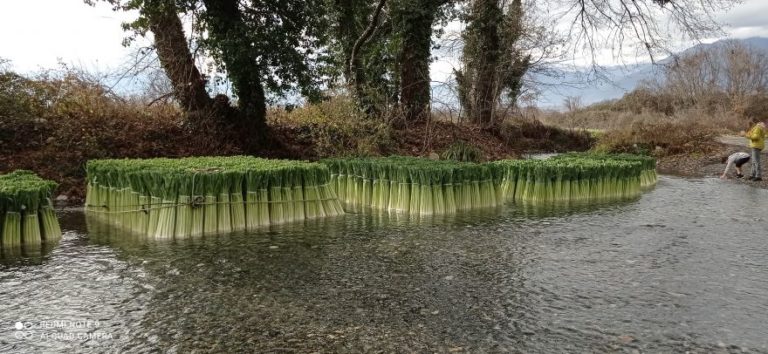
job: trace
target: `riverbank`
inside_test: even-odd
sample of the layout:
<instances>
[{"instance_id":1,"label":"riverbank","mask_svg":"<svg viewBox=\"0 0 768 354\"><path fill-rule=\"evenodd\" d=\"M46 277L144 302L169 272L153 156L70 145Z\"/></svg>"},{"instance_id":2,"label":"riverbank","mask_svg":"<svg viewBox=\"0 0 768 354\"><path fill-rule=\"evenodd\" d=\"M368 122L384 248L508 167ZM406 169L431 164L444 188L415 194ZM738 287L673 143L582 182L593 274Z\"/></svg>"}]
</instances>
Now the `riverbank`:
<instances>
[{"instance_id":1,"label":"riverbank","mask_svg":"<svg viewBox=\"0 0 768 354\"><path fill-rule=\"evenodd\" d=\"M587 133L570 131L533 122L508 122L496 129L482 129L471 125L437 121L415 124L397 130L380 123L361 122L348 118L320 124L312 119L296 120L270 120L272 143L260 150L250 154L237 144L220 137L227 135L213 131L208 135L200 135L184 128L179 117L173 114L171 119L160 115L138 116L133 115L92 117L85 115L72 115L53 119L37 121L29 131L10 132L14 142L26 141L28 143L0 148L0 173L21 169L31 170L59 184L56 194L59 202L81 203L85 194L85 163L91 159L254 155L259 157L310 160L341 156L381 156L398 155L437 158L458 143L460 149L472 149L479 162L519 157L530 152L565 151L585 151L594 143Z\"/></svg>"},{"instance_id":2,"label":"riverbank","mask_svg":"<svg viewBox=\"0 0 768 354\"><path fill-rule=\"evenodd\" d=\"M734 140L732 136L725 139L721 138L712 142L712 152L707 154L700 153L688 154L679 154L661 157L657 163L657 168L659 173L684 177L705 178L719 178L726 166L720 162L722 157L739 151L748 152L745 144L740 144L739 138ZM757 188L768 189L768 174L765 173L768 160L768 154L763 153L763 181L756 182L735 178L735 171L730 171L728 175L730 177L722 182L726 183L733 183L749 185ZM743 172L748 175L752 165L749 163L743 166Z\"/></svg>"}]
</instances>

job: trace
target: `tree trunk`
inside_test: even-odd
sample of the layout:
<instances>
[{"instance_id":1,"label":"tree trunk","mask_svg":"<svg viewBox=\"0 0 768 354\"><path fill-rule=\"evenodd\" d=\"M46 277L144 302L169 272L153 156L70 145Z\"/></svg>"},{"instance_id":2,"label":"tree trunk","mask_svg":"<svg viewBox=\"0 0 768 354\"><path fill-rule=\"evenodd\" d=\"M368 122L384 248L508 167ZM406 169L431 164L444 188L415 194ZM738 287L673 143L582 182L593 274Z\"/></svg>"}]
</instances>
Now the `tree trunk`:
<instances>
[{"instance_id":1,"label":"tree trunk","mask_svg":"<svg viewBox=\"0 0 768 354\"><path fill-rule=\"evenodd\" d=\"M380 0L367 27L355 42L350 52L347 60L348 68L346 69L348 84L352 87L353 94L357 101L359 106L364 109L369 116L377 113L374 105L368 104L370 102L366 98L367 92L365 92L366 84L365 70L362 65L360 54L361 48L368 42L378 26L383 9L386 4L386 0Z\"/></svg>"},{"instance_id":2,"label":"tree trunk","mask_svg":"<svg viewBox=\"0 0 768 354\"><path fill-rule=\"evenodd\" d=\"M338 13L338 17L336 27L336 35L340 42L345 61L343 67L343 73L348 84L352 77L350 70L352 57L352 51L356 40L360 35L357 29L357 22L358 12L356 6L355 0L334 0L334 4L335 8Z\"/></svg>"},{"instance_id":3,"label":"tree trunk","mask_svg":"<svg viewBox=\"0 0 768 354\"><path fill-rule=\"evenodd\" d=\"M438 5L433 0L422 0L415 3L421 3L421 8L413 9L414 12L402 15L403 19L402 24L403 28L402 49L400 57L400 103L407 122L415 122L427 120L430 114L430 102L431 98L429 66L430 62L432 27Z\"/></svg>"},{"instance_id":4,"label":"tree trunk","mask_svg":"<svg viewBox=\"0 0 768 354\"><path fill-rule=\"evenodd\" d=\"M511 101L516 100L520 92L523 77L529 65L529 57L521 54L516 45L522 34L522 4L520 0L514 0L510 3L506 15L497 0L475 0L472 5L467 28L463 35L465 42L463 50L463 70L458 72L457 78L462 106L473 124L489 127L496 124L496 109L501 102L502 92L506 92Z\"/></svg>"},{"instance_id":5,"label":"tree trunk","mask_svg":"<svg viewBox=\"0 0 768 354\"><path fill-rule=\"evenodd\" d=\"M257 60L259 56L249 39L247 28L243 22L242 16L237 0L204 0L206 11L206 19L209 23L209 35L217 40L228 75L238 99L238 107L241 113L236 125L244 129L243 132L259 141L266 137L266 100L264 88L262 83L260 66Z\"/></svg>"},{"instance_id":6,"label":"tree trunk","mask_svg":"<svg viewBox=\"0 0 768 354\"><path fill-rule=\"evenodd\" d=\"M492 125L494 118L494 109L497 103L499 95L497 91L499 55L500 43L499 44L498 25L492 19L488 18L486 23L482 24L479 33L479 47L482 48L482 53L477 53L478 55L476 62L476 74L474 77L474 99L470 120L474 123L480 125ZM493 4L497 1L492 0ZM487 2L490 0L481 0Z\"/></svg>"},{"instance_id":7,"label":"tree trunk","mask_svg":"<svg viewBox=\"0 0 768 354\"><path fill-rule=\"evenodd\" d=\"M213 101L205 90L206 82L196 66L189 49L182 25L177 13L177 9L173 0L156 0L155 10L148 14L149 27L155 38L155 45L160 62L171 82L174 90L174 94L181 104L183 109L189 113L204 112L211 108Z\"/></svg>"},{"instance_id":8,"label":"tree trunk","mask_svg":"<svg viewBox=\"0 0 768 354\"><path fill-rule=\"evenodd\" d=\"M492 125L494 120L494 110L498 102L500 92L497 87L499 80L499 64L501 45L500 41L499 28L502 24L503 14L497 0L476 0L473 4L471 12L471 20L468 29L468 40L472 45L465 46L464 55L467 66L466 70L472 71L470 86L471 98L471 106L468 112L470 121L475 124L486 126Z\"/></svg>"}]
</instances>

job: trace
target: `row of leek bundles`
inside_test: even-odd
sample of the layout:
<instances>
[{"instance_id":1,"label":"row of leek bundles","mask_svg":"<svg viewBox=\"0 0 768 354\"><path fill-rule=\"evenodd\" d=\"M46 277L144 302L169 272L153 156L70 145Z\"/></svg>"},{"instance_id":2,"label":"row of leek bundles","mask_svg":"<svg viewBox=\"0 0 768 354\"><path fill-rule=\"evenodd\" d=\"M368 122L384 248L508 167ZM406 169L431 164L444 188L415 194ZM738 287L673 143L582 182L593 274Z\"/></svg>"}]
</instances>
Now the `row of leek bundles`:
<instances>
[{"instance_id":1,"label":"row of leek bundles","mask_svg":"<svg viewBox=\"0 0 768 354\"><path fill-rule=\"evenodd\" d=\"M618 161L623 161L635 164L640 164L641 168L640 177L641 188L653 187L657 182L656 161L653 157L644 155L626 154L584 153L570 153L557 156L556 159L585 159L603 161L609 160Z\"/></svg>"},{"instance_id":2,"label":"row of leek bundles","mask_svg":"<svg viewBox=\"0 0 768 354\"><path fill-rule=\"evenodd\" d=\"M330 186L330 175L326 166L314 163L287 167L271 171L260 179L256 176L249 175L248 192L252 199L257 198L258 202L249 212L249 220L258 219L260 223L266 222L265 216L269 215L269 224L279 224L299 220L341 215L344 212L338 199ZM267 208L268 214L264 211L259 208ZM268 197L265 199L258 196Z\"/></svg>"},{"instance_id":3,"label":"row of leek bundles","mask_svg":"<svg viewBox=\"0 0 768 354\"><path fill-rule=\"evenodd\" d=\"M222 233L256 228L267 225L313 217L331 216L343 213L339 202L327 186L329 177L328 170L324 165L299 161L273 160L237 156L233 157L204 157L179 159L105 160L89 161L87 168L89 185L87 200L87 209L122 228L159 238Z\"/></svg>"},{"instance_id":4,"label":"row of leek bundles","mask_svg":"<svg viewBox=\"0 0 768 354\"><path fill-rule=\"evenodd\" d=\"M553 159L583 159L604 161L606 160L623 161L637 163L641 164L641 172L640 177L641 187L645 188L654 186L657 182L656 159L650 156L623 153L619 154L611 154L586 152L588 153L570 153L558 155Z\"/></svg>"},{"instance_id":5,"label":"row of leek bundles","mask_svg":"<svg viewBox=\"0 0 768 354\"><path fill-rule=\"evenodd\" d=\"M594 200L628 198L640 195L640 176L643 166L635 161L613 160L567 159L551 159L549 160L508 160L498 161L493 164L503 169L499 185L505 200L513 200L535 202L557 202L581 200Z\"/></svg>"},{"instance_id":6,"label":"row of leek bundles","mask_svg":"<svg viewBox=\"0 0 768 354\"><path fill-rule=\"evenodd\" d=\"M555 184L554 192L561 195L548 199L558 201L583 200L599 200L618 199L634 197L640 195L640 184L639 177L641 169L639 164L631 162L610 160L551 160L548 165L562 173L561 182ZM554 171L552 173L559 176L558 172Z\"/></svg>"},{"instance_id":7,"label":"row of leek bundles","mask_svg":"<svg viewBox=\"0 0 768 354\"><path fill-rule=\"evenodd\" d=\"M493 166L447 161L438 161L419 158L394 156L385 158L357 158L324 160L331 172L331 185L341 200L345 202L348 208L355 210L368 207L414 214L434 214L453 213L459 210L493 206L498 204L498 197Z\"/></svg>"},{"instance_id":8,"label":"row of leek bundles","mask_svg":"<svg viewBox=\"0 0 768 354\"><path fill-rule=\"evenodd\" d=\"M21 246L37 246L43 243L56 242L61 236L61 230L52 205L51 198L53 192L57 186L54 182L41 179L31 171L20 170L4 175L0 175L0 245L4 248L13 248Z\"/></svg>"},{"instance_id":9,"label":"row of leek bundles","mask_svg":"<svg viewBox=\"0 0 768 354\"><path fill-rule=\"evenodd\" d=\"M382 204L389 201L382 201L382 197L384 184L387 184L387 190L395 179L392 175L396 171L392 171L390 166L384 163L376 165L372 159L349 158L351 159L329 159L322 162L329 167L331 174L331 186L341 201L345 203L346 208L353 211L357 211L366 206L370 206L376 208L382 208ZM374 192L378 197L373 197Z\"/></svg>"}]
</instances>

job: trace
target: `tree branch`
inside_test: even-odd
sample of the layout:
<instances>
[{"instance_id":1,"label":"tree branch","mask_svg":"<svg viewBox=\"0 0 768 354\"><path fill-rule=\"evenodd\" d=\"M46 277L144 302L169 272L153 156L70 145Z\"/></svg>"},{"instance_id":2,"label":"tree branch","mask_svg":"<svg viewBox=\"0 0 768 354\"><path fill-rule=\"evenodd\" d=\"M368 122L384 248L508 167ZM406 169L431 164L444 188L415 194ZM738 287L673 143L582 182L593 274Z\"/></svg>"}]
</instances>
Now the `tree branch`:
<instances>
[{"instance_id":1,"label":"tree branch","mask_svg":"<svg viewBox=\"0 0 768 354\"><path fill-rule=\"evenodd\" d=\"M363 32L354 45L350 54L349 63L349 70L353 84L357 82L357 69L356 58L361 48L371 37L378 26L380 16L383 9L386 4L386 0L380 0L374 13L371 22L364 32Z\"/></svg>"}]
</instances>

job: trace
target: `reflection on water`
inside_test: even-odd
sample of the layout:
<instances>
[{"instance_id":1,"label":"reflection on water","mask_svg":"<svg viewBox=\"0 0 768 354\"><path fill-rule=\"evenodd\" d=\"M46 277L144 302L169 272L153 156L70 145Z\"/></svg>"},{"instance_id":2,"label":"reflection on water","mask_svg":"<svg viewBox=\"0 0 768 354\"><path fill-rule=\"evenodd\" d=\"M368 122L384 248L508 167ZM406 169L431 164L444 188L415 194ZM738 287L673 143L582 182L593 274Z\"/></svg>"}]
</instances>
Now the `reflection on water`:
<instances>
[{"instance_id":1,"label":"reflection on water","mask_svg":"<svg viewBox=\"0 0 768 354\"><path fill-rule=\"evenodd\" d=\"M713 181L662 178L658 187L637 200L593 206L512 206L461 215L425 218L375 213L352 214L339 218L270 227L259 232L163 241L130 237L89 222L76 210L62 210L62 227L67 230L59 247L39 262L0 264L0 351L162 351L353 352L633 352L738 352L768 352L768 302L764 301L768 285L767 191ZM16 321L98 320L98 326L90 328L30 328L34 338L16 338ZM76 333L82 338L52 338L51 333Z\"/></svg>"},{"instance_id":2,"label":"reflection on water","mask_svg":"<svg viewBox=\"0 0 768 354\"><path fill-rule=\"evenodd\" d=\"M48 257L53 249L58 246L59 240L54 241L45 242L35 245L21 245L17 247L0 247L0 262L8 265L17 264L42 264Z\"/></svg>"}]
</instances>

